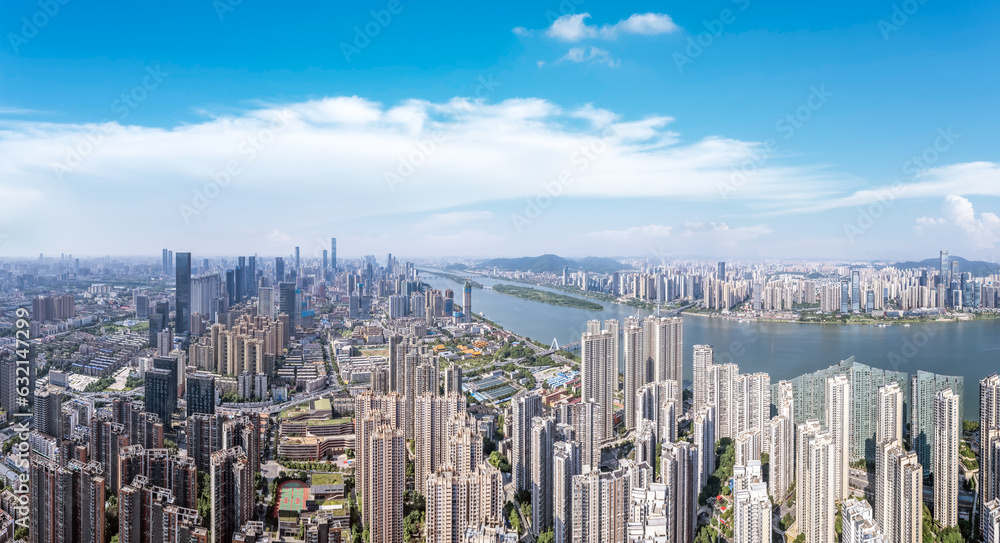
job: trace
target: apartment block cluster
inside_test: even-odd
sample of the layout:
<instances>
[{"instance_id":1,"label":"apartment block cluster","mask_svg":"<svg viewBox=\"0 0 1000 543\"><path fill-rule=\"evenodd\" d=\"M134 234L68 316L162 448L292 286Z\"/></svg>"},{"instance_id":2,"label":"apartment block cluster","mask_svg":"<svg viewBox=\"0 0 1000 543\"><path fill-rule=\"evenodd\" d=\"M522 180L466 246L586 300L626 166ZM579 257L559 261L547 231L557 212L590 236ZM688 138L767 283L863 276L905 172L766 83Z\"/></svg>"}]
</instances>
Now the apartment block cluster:
<instances>
[{"instance_id":1,"label":"apartment block cluster","mask_svg":"<svg viewBox=\"0 0 1000 543\"><path fill-rule=\"evenodd\" d=\"M234 541L238 534L263 533L262 527L253 524L256 492L254 474L260 471L261 424L257 415L193 414L187 421L188 454L178 454L165 447L166 436L174 436L169 412L165 419L146 402L115 398L109 406L96 409L92 400L78 398L65 403L59 393L39 390L34 397L36 425L29 435L30 454L29 467L30 542L74 541L103 543L113 527L106 526L106 500L116 495L118 506L118 541L137 543L201 543ZM198 511L199 493L207 493L211 499L210 519L203 519ZM10 516L17 499L8 489L0 498L0 502ZM208 476L205 484L198 482L201 476Z\"/></svg>"}]
</instances>

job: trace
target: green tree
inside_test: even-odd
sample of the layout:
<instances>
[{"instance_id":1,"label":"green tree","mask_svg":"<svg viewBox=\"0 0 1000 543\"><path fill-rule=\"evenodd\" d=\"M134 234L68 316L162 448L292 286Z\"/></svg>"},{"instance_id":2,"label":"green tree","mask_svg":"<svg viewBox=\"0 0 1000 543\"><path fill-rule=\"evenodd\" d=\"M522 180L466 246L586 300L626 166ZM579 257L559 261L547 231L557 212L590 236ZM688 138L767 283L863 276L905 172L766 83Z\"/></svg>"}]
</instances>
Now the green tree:
<instances>
[{"instance_id":1,"label":"green tree","mask_svg":"<svg viewBox=\"0 0 1000 543\"><path fill-rule=\"evenodd\" d=\"M554 532L552 528L549 529L541 533L535 543L553 543L554 539Z\"/></svg>"},{"instance_id":2,"label":"green tree","mask_svg":"<svg viewBox=\"0 0 1000 543\"><path fill-rule=\"evenodd\" d=\"M119 510L117 497L113 494L106 500L105 513L105 522L107 535L117 536L119 524Z\"/></svg>"},{"instance_id":3,"label":"green tree","mask_svg":"<svg viewBox=\"0 0 1000 543\"><path fill-rule=\"evenodd\" d=\"M964 543L964 539L958 526L951 526L940 531L938 535L938 543Z\"/></svg>"},{"instance_id":4,"label":"green tree","mask_svg":"<svg viewBox=\"0 0 1000 543\"><path fill-rule=\"evenodd\" d=\"M509 520L512 528L516 530L518 534L522 534L522 528L520 522L520 518L518 515L517 511L512 509L510 513Z\"/></svg>"},{"instance_id":5,"label":"green tree","mask_svg":"<svg viewBox=\"0 0 1000 543\"><path fill-rule=\"evenodd\" d=\"M511 473L512 467L508 459L503 454L498 451L493 451L490 455L488 461L492 465L502 472Z\"/></svg>"}]
</instances>

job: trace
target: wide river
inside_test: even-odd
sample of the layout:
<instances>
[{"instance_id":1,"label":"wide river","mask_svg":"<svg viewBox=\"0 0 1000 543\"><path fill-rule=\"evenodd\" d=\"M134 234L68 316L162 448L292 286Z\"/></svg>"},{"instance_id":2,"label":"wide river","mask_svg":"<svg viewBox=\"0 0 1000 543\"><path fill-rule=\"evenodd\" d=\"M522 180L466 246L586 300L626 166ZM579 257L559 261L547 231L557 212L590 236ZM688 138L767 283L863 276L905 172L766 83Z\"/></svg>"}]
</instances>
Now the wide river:
<instances>
[{"instance_id":1,"label":"wide river","mask_svg":"<svg viewBox=\"0 0 1000 543\"><path fill-rule=\"evenodd\" d=\"M978 420L978 381L984 377L1000 370L1000 320L985 320L957 323L913 324L909 327L894 325L882 328L866 325L776 323L743 322L693 315L684 315L685 377L690 381L693 355L692 345L706 344L715 346L715 363L736 362L742 373L768 372L773 383L830 366L851 356L862 363L881 368L912 373L921 370L942 374L963 376L965 384L965 419ZM549 344L555 339L561 345L579 341L589 319L624 319L629 316L645 317L653 312L601 301L604 311L591 311L525 300L486 289L472 289L473 311L516 333ZM432 277L430 269L421 273L422 280L437 289L453 289L457 303L461 303L461 285L449 279ZM475 278L487 287L500 283L519 285L515 282L485 278ZM534 287L562 294L566 293L544 287Z\"/></svg>"}]
</instances>

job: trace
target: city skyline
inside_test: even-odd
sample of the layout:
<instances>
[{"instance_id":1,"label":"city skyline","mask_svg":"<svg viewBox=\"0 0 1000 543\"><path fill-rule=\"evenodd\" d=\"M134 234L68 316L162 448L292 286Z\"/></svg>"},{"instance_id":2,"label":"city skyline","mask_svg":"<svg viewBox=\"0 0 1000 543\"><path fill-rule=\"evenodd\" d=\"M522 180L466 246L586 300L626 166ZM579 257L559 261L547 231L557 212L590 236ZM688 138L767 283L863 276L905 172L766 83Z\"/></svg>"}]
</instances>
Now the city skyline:
<instances>
[{"instance_id":1,"label":"city skyline","mask_svg":"<svg viewBox=\"0 0 1000 543\"><path fill-rule=\"evenodd\" d=\"M0 542L40 543L1000 543L1000 241L999 2L904 0L835 2L524 0L500 3L177 0L102 5L68 0L1 0L0 5L0 430Z\"/></svg>"}]
</instances>

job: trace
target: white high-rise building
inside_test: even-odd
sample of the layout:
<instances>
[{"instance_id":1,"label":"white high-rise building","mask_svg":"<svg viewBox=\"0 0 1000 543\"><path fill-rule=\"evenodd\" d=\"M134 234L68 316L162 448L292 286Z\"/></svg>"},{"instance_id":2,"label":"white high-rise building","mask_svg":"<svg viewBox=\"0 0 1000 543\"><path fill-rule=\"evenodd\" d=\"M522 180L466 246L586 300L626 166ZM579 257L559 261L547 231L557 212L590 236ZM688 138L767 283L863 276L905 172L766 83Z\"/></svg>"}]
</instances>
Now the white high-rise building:
<instances>
[{"instance_id":1,"label":"white high-rise building","mask_svg":"<svg viewBox=\"0 0 1000 543\"><path fill-rule=\"evenodd\" d=\"M602 473L595 471L585 474L574 476L572 480L572 542L577 543L601 543L609 541L624 541L625 537L630 492L629 485L630 476L627 469L621 468L615 471Z\"/></svg>"},{"instance_id":2,"label":"white high-rise building","mask_svg":"<svg viewBox=\"0 0 1000 543\"><path fill-rule=\"evenodd\" d=\"M763 450L762 445L762 437L760 432L756 430L747 430L740 433L734 440L735 465L745 465L751 461L760 461Z\"/></svg>"},{"instance_id":3,"label":"white high-rise building","mask_svg":"<svg viewBox=\"0 0 1000 543\"><path fill-rule=\"evenodd\" d=\"M636 463L640 463L645 462L650 465L655 464L655 454L658 444L652 421L642 419L634 434L634 459Z\"/></svg>"},{"instance_id":4,"label":"white high-rise building","mask_svg":"<svg viewBox=\"0 0 1000 543\"><path fill-rule=\"evenodd\" d=\"M636 409L636 395L639 388L646 383L645 366L645 361L643 357L643 344L642 327L636 319L630 318L625 320L624 333L624 396L626 429L631 430L637 428Z\"/></svg>"},{"instance_id":5,"label":"white high-rise building","mask_svg":"<svg viewBox=\"0 0 1000 543\"><path fill-rule=\"evenodd\" d=\"M830 432L822 429L818 420L812 419L798 425L796 452L797 457L796 468L797 477L796 488L797 494L796 499L798 528L800 533L804 534L806 543L826 543L835 541L834 521L835 517L834 479L833 475L835 450Z\"/></svg>"},{"instance_id":6,"label":"white high-rise building","mask_svg":"<svg viewBox=\"0 0 1000 543\"><path fill-rule=\"evenodd\" d=\"M576 439L580 444L581 474L599 470L601 453L599 429L602 425L603 412L598 402L591 400L578 403L574 406L572 423L576 432Z\"/></svg>"},{"instance_id":7,"label":"white high-rise building","mask_svg":"<svg viewBox=\"0 0 1000 543\"><path fill-rule=\"evenodd\" d=\"M734 438L739 430L739 423L740 417L737 411L737 380L739 376L739 367L735 364L724 364L720 365L712 365L710 373L710 385L709 402L716 406L716 439L729 438Z\"/></svg>"},{"instance_id":8,"label":"white high-rise building","mask_svg":"<svg viewBox=\"0 0 1000 543\"><path fill-rule=\"evenodd\" d=\"M886 539L874 519L872 509L867 501L850 498L842 503L842 534L841 543L886 543Z\"/></svg>"},{"instance_id":9,"label":"white high-rise building","mask_svg":"<svg viewBox=\"0 0 1000 543\"><path fill-rule=\"evenodd\" d=\"M770 476L768 481L770 494L777 500L783 501L790 489L793 475L794 457L793 453L794 443L794 427L789 419L783 416L778 416L771 419L768 426L768 447Z\"/></svg>"},{"instance_id":10,"label":"white high-rise building","mask_svg":"<svg viewBox=\"0 0 1000 543\"><path fill-rule=\"evenodd\" d=\"M675 398L676 392L680 387L676 381L669 380L660 382L646 384L639 388L636 395L636 421L647 420L653 421L658 443L676 440L677 430L677 419L680 415Z\"/></svg>"},{"instance_id":11,"label":"white high-rise building","mask_svg":"<svg viewBox=\"0 0 1000 543\"><path fill-rule=\"evenodd\" d=\"M466 396L454 394L440 396L430 393L423 393L417 397L414 411L415 425L419 430L415 435L414 446L415 458L414 462L415 474L415 485L418 492L425 493L426 478L447 463L448 445L450 439L448 422L453 415L466 413Z\"/></svg>"},{"instance_id":12,"label":"white high-rise building","mask_svg":"<svg viewBox=\"0 0 1000 543\"><path fill-rule=\"evenodd\" d=\"M983 530L980 540L986 543L1000 543L1000 499L995 498L983 505L982 510L985 516L982 522Z\"/></svg>"},{"instance_id":13,"label":"white high-rise building","mask_svg":"<svg viewBox=\"0 0 1000 543\"><path fill-rule=\"evenodd\" d=\"M903 394L898 383L893 382L879 388L878 392L877 409L876 444L883 441L892 441L903 442Z\"/></svg>"},{"instance_id":14,"label":"white high-rise building","mask_svg":"<svg viewBox=\"0 0 1000 543\"><path fill-rule=\"evenodd\" d=\"M830 431L835 449L833 483L835 500L842 501L848 496L849 471L850 467L850 421L851 391L850 382L846 375L838 375L827 379L826 384L826 428Z\"/></svg>"},{"instance_id":15,"label":"white high-rise building","mask_svg":"<svg viewBox=\"0 0 1000 543\"><path fill-rule=\"evenodd\" d=\"M795 416L794 411L794 403L793 386L791 382L787 381L779 381L778 385L776 401L777 415L787 417L790 421L794 421Z\"/></svg>"},{"instance_id":16,"label":"white high-rise building","mask_svg":"<svg viewBox=\"0 0 1000 543\"><path fill-rule=\"evenodd\" d=\"M770 378L769 373L759 373L741 375L737 376L736 394L736 427L734 431L736 435L745 431L756 431L763 437L767 423L770 418L771 393Z\"/></svg>"},{"instance_id":17,"label":"white high-rise building","mask_svg":"<svg viewBox=\"0 0 1000 543\"><path fill-rule=\"evenodd\" d=\"M714 353L712 345L694 345L692 382L693 386L692 411L696 412L704 405L709 402L709 384L711 376L711 368L714 363Z\"/></svg>"},{"instance_id":18,"label":"white high-rise building","mask_svg":"<svg viewBox=\"0 0 1000 543\"><path fill-rule=\"evenodd\" d=\"M959 477L958 470L960 437L962 430L959 409L959 397L950 389L944 389L935 395L935 416L934 429L935 433L933 463L934 482L933 486L934 504L934 519L942 527L956 526L958 521L958 499Z\"/></svg>"},{"instance_id":19,"label":"white high-rise building","mask_svg":"<svg viewBox=\"0 0 1000 543\"><path fill-rule=\"evenodd\" d=\"M988 529L986 525L987 519L985 505L996 498L1000 498L1000 477L995 466L998 459L994 457L994 443L1000 443L1000 375L994 373L980 381L980 389L979 393L980 401L980 449L978 455L978 461L980 472L978 488L979 494L978 502L979 508L980 531L985 534Z\"/></svg>"},{"instance_id":20,"label":"white high-rise building","mask_svg":"<svg viewBox=\"0 0 1000 543\"><path fill-rule=\"evenodd\" d=\"M660 481L668 486L668 511L675 512L670 515L672 524L668 527L669 542L689 543L693 540L697 524L698 492L695 487L695 478L697 473L698 451L693 444L686 442L668 443L663 443L661 455Z\"/></svg>"},{"instance_id":21,"label":"white high-rise building","mask_svg":"<svg viewBox=\"0 0 1000 543\"><path fill-rule=\"evenodd\" d=\"M653 344L653 353L654 381L659 382L667 380L672 380L678 383L683 383L683 319L679 317L664 317L656 320L655 325L655 334ZM674 398L677 403L679 415L684 413L681 390L678 389Z\"/></svg>"},{"instance_id":22,"label":"white high-rise building","mask_svg":"<svg viewBox=\"0 0 1000 543\"><path fill-rule=\"evenodd\" d=\"M512 477L517 491L530 490L531 436L531 425L533 418L541 414L541 398L538 394L530 392L523 392L516 395L511 401L512 415L512 447L511 451Z\"/></svg>"},{"instance_id":23,"label":"white high-rise building","mask_svg":"<svg viewBox=\"0 0 1000 543\"><path fill-rule=\"evenodd\" d=\"M923 470L917 459L916 452L904 450L896 441L888 441L877 444L876 465L876 483L874 493L874 517L889 543L920 543L922 532L922 484Z\"/></svg>"},{"instance_id":24,"label":"white high-rise building","mask_svg":"<svg viewBox=\"0 0 1000 543\"><path fill-rule=\"evenodd\" d=\"M734 497L735 502L733 539L734 543L770 543L772 531L771 524L771 503L767 493L767 485L763 483L751 483L748 490L739 490L735 492Z\"/></svg>"},{"instance_id":25,"label":"white high-rise building","mask_svg":"<svg viewBox=\"0 0 1000 543\"><path fill-rule=\"evenodd\" d=\"M663 483L650 483L647 488L632 488L627 529L627 543L654 543L667 541L670 512L667 508L668 487Z\"/></svg>"},{"instance_id":26,"label":"white high-rise building","mask_svg":"<svg viewBox=\"0 0 1000 543\"><path fill-rule=\"evenodd\" d=\"M709 403L701 406L695 413L692 423L692 442L697 448L699 456L698 460L696 484L696 492L700 493L707 484L708 478L715 470L715 445L716 441L714 433L715 425L715 406Z\"/></svg>"},{"instance_id":27,"label":"white high-rise building","mask_svg":"<svg viewBox=\"0 0 1000 543\"><path fill-rule=\"evenodd\" d=\"M552 488L553 502L553 527L555 543L569 543L572 533L572 478L580 473L580 448L578 443L572 442L556 442L553 446L553 484Z\"/></svg>"},{"instance_id":28,"label":"white high-rise building","mask_svg":"<svg viewBox=\"0 0 1000 543\"><path fill-rule=\"evenodd\" d=\"M552 464L555 422L552 417L535 417L532 422L531 435L531 461L530 465L531 479L531 503L532 531L535 537L552 526L553 500L552 490L553 486L553 468Z\"/></svg>"},{"instance_id":29,"label":"white high-rise building","mask_svg":"<svg viewBox=\"0 0 1000 543\"><path fill-rule=\"evenodd\" d=\"M608 331L595 332L589 331L581 337L581 397L583 401L594 400L600 404L602 413L612 414L614 395L618 379L618 341L616 332ZM601 421L599 432L599 439L605 439L613 436L613 416L606 416ZM599 327L599 321L589 321L587 330L593 330L595 322Z\"/></svg>"}]
</instances>

